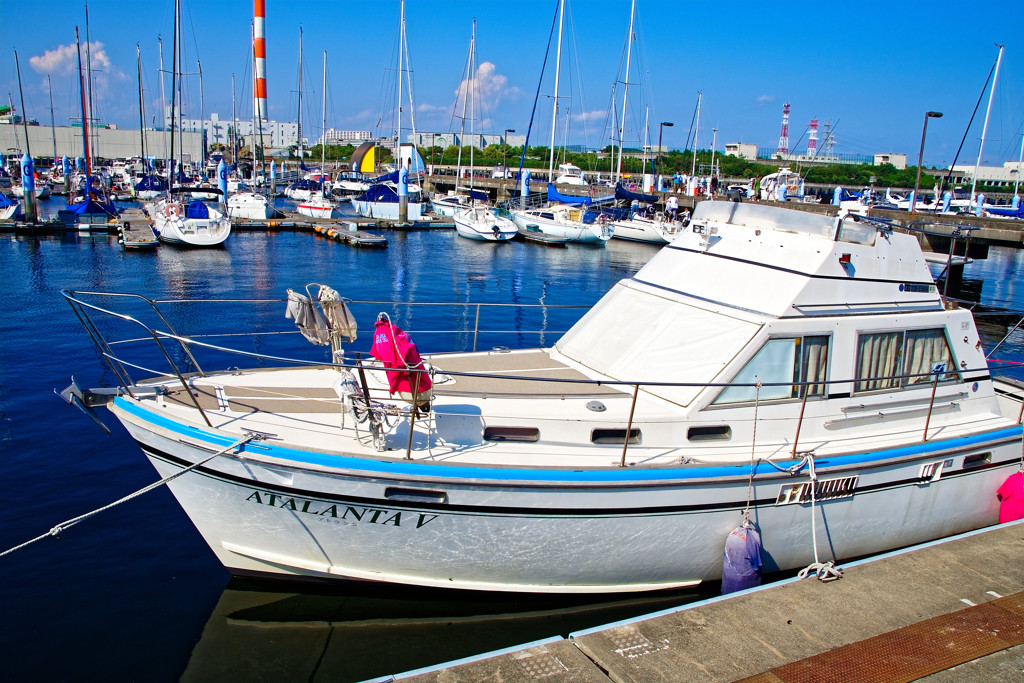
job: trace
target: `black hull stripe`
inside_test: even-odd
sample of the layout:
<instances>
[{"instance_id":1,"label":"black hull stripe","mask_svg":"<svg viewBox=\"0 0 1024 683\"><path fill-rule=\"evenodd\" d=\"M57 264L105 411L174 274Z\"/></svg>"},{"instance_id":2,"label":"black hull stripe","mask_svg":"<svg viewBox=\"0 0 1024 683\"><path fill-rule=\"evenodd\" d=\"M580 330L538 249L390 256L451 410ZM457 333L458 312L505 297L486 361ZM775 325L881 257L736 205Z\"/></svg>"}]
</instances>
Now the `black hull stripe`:
<instances>
[{"instance_id":1,"label":"black hull stripe","mask_svg":"<svg viewBox=\"0 0 1024 683\"><path fill-rule=\"evenodd\" d=\"M317 500L333 504L352 504L397 510L429 510L459 513L540 517L608 517L641 516L735 510L743 510L747 505L746 501L666 506L635 507L628 510L601 508L549 508L473 505L427 502L412 503L384 498L366 498L354 496L345 496L258 481L201 467L192 471L207 477L244 487L272 493L285 497ZM983 471L1019 465L1019 457L1010 460L987 464L955 472L943 473L939 480L927 485L935 485L944 480L966 476ZM859 486L853 491L854 496L862 494L923 484L920 478L910 478L867 486ZM194 463L138 442L145 455L185 468ZM763 498L750 501L751 508L776 506L776 498ZM774 480L771 484L761 482L762 488L777 483L781 487L788 482L799 483L803 477ZM382 485L393 483L382 479Z\"/></svg>"}]
</instances>

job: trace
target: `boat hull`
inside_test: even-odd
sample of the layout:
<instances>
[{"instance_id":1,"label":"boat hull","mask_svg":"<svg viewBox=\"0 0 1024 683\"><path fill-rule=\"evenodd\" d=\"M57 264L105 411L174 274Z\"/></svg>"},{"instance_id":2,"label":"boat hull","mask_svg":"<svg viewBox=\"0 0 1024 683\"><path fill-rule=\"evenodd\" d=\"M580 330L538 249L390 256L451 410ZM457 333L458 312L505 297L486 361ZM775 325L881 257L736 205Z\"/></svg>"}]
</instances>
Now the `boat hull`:
<instances>
[{"instance_id":1,"label":"boat hull","mask_svg":"<svg viewBox=\"0 0 1024 683\"><path fill-rule=\"evenodd\" d=\"M399 204L391 202L373 202L353 199L352 204L358 214L363 217L391 220L399 221ZM409 201L408 206L408 220L418 220L422 218L423 207L422 203Z\"/></svg>"},{"instance_id":2,"label":"boat hull","mask_svg":"<svg viewBox=\"0 0 1024 683\"><path fill-rule=\"evenodd\" d=\"M297 451L260 443L238 456L222 455L167 484L221 562L235 573L369 580L423 586L527 592L604 593L666 589L720 578L724 543L728 533L742 522L748 494L747 466L720 467L614 468L595 471L444 466L429 463ZM807 503L779 503L788 487L807 481L806 468L801 476L758 477L752 489L750 516L761 530L765 571L795 569L815 560L811 524L829 545L821 548L823 559L857 557L934 539L995 523L999 507L992 492L1019 463L1020 427L970 437L830 458L817 466L819 479L857 475L857 492L844 498ZM118 398L113 408L163 478L178 473L231 443L232 437L176 425ZM949 473L928 482L920 477L922 462L950 459ZM988 466L968 468L964 457L982 451L992 455Z\"/></svg>"}]
</instances>

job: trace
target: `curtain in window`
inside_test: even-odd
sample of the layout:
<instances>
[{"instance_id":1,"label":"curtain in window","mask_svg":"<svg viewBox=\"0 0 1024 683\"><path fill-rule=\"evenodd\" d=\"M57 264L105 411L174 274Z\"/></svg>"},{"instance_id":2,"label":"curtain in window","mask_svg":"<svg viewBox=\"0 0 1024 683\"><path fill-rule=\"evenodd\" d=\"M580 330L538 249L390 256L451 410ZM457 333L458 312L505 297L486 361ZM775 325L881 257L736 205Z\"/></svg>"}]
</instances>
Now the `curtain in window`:
<instances>
[{"instance_id":1,"label":"curtain in window","mask_svg":"<svg viewBox=\"0 0 1024 683\"><path fill-rule=\"evenodd\" d=\"M857 380L855 391L867 391L892 388L899 386L899 380L895 377L899 374L903 335L900 331L890 333L879 333L861 334L858 339Z\"/></svg>"},{"instance_id":2,"label":"curtain in window","mask_svg":"<svg viewBox=\"0 0 1024 683\"><path fill-rule=\"evenodd\" d=\"M814 384L807 384L805 388L811 396L826 395L828 386L824 384L827 374L828 342L829 338L825 336L803 337L802 362L803 382L814 382ZM803 389L797 394L803 396Z\"/></svg>"},{"instance_id":3,"label":"curtain in window","mask_svg":"<svg viewBox=\"0 0 1024 683\"><path fill-rule=\"evenodd\" d=\"M931 373L936 364L944 364L946 372L941 373L939 377L940 381L954 378L952 358L942 329L908 331L906 335L905 365L904 375L917 375L904 378L904 384L908 386L932 381Z\"/></svg>"}]
</instances>

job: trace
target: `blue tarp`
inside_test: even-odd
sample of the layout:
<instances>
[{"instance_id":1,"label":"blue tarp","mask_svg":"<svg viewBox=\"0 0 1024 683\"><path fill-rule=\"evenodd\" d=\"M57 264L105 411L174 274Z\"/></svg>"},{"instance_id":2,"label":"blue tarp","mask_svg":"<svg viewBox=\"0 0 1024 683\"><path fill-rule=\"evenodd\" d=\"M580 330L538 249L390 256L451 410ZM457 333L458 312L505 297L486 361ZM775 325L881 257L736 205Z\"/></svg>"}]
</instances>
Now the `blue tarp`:
<instances>
[{"instance_id":1,"label":"blue tarp","mask_svg":"<svg viewBox=\"0 0 1024 683\"><path fill-rule=\"evenodd\" d=\"M555 184L548 183L547 196L549 202L559 202L567 204L579 204L590 205L592 201L590 197L584 197L565 195L560 194L555 188Z\"/></svg>"},{"instance_id":2,"label":"blue tarp","mask_svg":"<svg viewBox=\"0 0 1024 683\"><path fill-rule=\"evenodd\" d=\"M659 202L659 197L655 195L650 195L634 192L626 189L620 183L615 186L615 199L620 200L627 200L631 202L635 200L642 203L653 204Z\"/></svg>"},{"instance_id":3,"label":"blue tarp","mask_svg":"<svg viewBox=\"0 0 1024 683\"><path fill-rule=\"evenodd\" d=\"M199 200L192 200L186 209L185 217L191 219L209 219L209 211L205 203Z\"/></svg>"}]
</instances>

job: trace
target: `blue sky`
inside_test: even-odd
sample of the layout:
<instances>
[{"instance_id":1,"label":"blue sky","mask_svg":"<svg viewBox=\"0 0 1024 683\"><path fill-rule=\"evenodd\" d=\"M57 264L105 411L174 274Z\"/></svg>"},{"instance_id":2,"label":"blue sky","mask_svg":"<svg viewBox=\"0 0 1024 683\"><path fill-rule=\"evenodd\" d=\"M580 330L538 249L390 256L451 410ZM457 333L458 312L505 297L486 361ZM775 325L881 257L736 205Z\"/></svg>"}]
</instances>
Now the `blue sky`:
<instances>
[{"instance_id":1,"label":"blue sky","mask_svg":"<svg viewBox=\"0 0 1024 683\"><path fill-rule=\"evenodd\" d=\"M985 146L985 163L1017 160L1024 128L1024 48L1024 3L1015 0L968 11L962 3L935 1L833 3L691 2L680 0L637 0L624 137L627 144L642 145L645 126L651 142L682 149L690 138L698 91L703 93L697 146L722 150L726 142L745 142L774 148L778 142L783 102L791 102L790 148L805 149L809 120L832 121L838 153L868 155L880 152L904 153L915 164L926 110L941 111L945 117L929 120L925 165L951 163L1001 43L1006 45ZM500 133L507 128L526 133L558 0L407 0L406 17L417 131L442 132L459 129L462 104L455 98L465 77L473 18L477 20L476 132ZM327 126L391 135L394 127L396 52L399 0L266 0L269 104L272 119L292 122L297 116L299 31L303 30L303 130L313 140L321 130L322 52L328 51ZM618 135L610 116L613 84L619 82L614 108L621 109L630 0L567 0L560 83L559 143L602 146ZM170 68L173 0L91 0L89 8L96 116L127 128L139 127L135 45L141 46L148 123L159 113L158 36L163 36L165 68ZM85 12L82 0L2 0L8 49L0 54L0 99L19 101L13 53L17 49L28 115L48 125L50 117L46 75L52 77L54 117L59 125L79 115L73 44L76 24L85 43ZM199 60L203 70L203 113L231 117L231 75L235 75L236 110L240 118L252 117L251 0L182 0L184 67L194 74ZM541 90L530 144L550 142L555 53L552 49ZM987 91L959 162L975 163L988 95ZM200 116L199 78L193 74L185 79L185 116ZM402 128L410 127L407 103Z\"/></svg>"}]
</instances>

